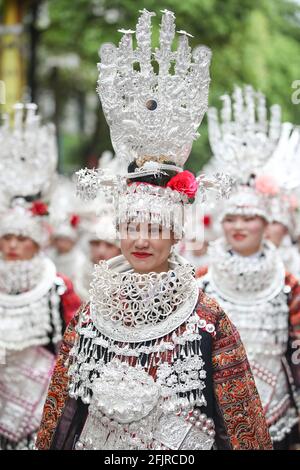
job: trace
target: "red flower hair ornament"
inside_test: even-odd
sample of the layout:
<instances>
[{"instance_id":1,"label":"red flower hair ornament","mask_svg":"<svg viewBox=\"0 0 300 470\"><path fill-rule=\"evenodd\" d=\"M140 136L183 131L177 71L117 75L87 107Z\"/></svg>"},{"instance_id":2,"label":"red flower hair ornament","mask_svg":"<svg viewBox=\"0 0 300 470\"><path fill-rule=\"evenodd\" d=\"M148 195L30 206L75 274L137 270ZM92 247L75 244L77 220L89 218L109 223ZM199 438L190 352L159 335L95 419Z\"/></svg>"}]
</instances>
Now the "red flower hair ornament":
<instances>
[{"instance_id":1,"label":"red flower hair ornament","mask_svg":"<svg viewBox=\"0 0 300 470\"><path fill-rule=\"evenodd\" d=\"M206 215L208 214L204 215L202 221L204 226L207 228L211 226L211 222L212 222L210 215Z\"/></svg>"},{"instance_id":2,"label":"red flower hair ornament","mask_svg":"<svg viewBox=\"0 0 300 470\"><path fill-rule=\"evenodd\" d=\"M268 196L274 196L279 194L279 187L276 181L272 176L268 175L260 175L256 177L255 184L255 189L259 192Z\"/></svg>"},{"instance_id":3,"label":"red flower hair ornament","mask_svg":"<svg viewBox=\"0 0 300 470\"><path fill-rule=\"evenodd\" d=\"M194 175L189 171L186 170L179 173L170 179L166 186L173 190L175 190L186 195L189 199L191 203L194 199L198 189L198 183Z\"/></svg>"},{"instance_id":4,"label":"red flower hair ornament","mask_svg":"<svg viewBox=\"0 0 300 470\"><path fill-rule=\"evenodd\" d=\"M71 215L70 219L70 223L73 228L77 228L80 222L80 218L79 215L75 214Z\"/></svg>"},{"instance_id":5,"label":"red flower hair ornament","mask_svg":"<svg viewBox=\"0 0 300 470\"><path fill-rule=\"evenodd\" d=\"M46 204L41 201L37 201L33 202L30 208L30 210L34 217L35 216L43 216L48 215L48 208L47 204Z\"/></svg>"}]
</instances>

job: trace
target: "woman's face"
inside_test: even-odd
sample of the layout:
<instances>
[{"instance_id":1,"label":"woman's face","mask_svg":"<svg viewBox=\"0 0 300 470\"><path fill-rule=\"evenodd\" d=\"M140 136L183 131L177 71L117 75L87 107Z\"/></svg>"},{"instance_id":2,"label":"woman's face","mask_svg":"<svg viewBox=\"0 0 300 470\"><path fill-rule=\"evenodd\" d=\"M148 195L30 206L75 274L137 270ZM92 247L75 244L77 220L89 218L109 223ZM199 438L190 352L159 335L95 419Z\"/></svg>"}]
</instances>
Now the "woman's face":
<instances>
[{"instance_id":1,"label":"woman's face","mask_svg":"<svg viewBox=\"0 0 300 470\"><path fill-rule=\"evenodd\" d=\"M197 257L199 257L204 256L207 252L208 246L208 242L206 241L201 242L199 241L193 241L191 247L193 247L192 250L193 255Z\"/></svg>"},{"instance_id":2,"label":"woman's face","mask_svg":"<svg viewBox=\"0 0 300 470\"><path fill-rule=\"evenodd\" d=\"M4 261L23 261L32 259L38 252L39 248L38 244L28 237L23 236L19 236L11 234L7 234L0 238L0 249L2 253Z\"/></svg>"},{"instance_id":3,"label":"woman's face","mask_svg":"<svg viewBox=\"0 0 300 470\"><path fill-rule=\"evenodd\" d=\"M288 232L287 228L282 224L278 222L273 222L268 224L266 228L265 237L272 242L276 247L280 246L284 237Z\"/></svg>"},{"instance_id":4,"label":"woman's face","mask_svg":"<svg viewBox=\"0 0 300 470\"><path fill-rule=\"evenodd\" d=\"M76 241L75 241L68 237L62 236L55 236L53 240L53 246L57 251L60 254L64 254L68 253L74 248Z\"/></svg>"},{"instance_id":5,"label":"woman's face","mask_svg":"<svg viewBox=\"0 0 300 470\"><path fill-rule=\"evenodd\" d=\"M90 257L91 261L95 264L97 264L101 261L107 261L112 258L116 256L120 255L120 250L117 246L112 243L107 242L103 240L91 240L90 243Z\"/></svg>"},{"instance_id":6,"label":"woman's face","mask_svg":"<svg viewBox=\"0 0 300 470\"><path fill-rule=\"evenodd\" d=\"M175 242L173 232L163 229L160 225L144 223L125 223L120 225L121 245L121 252L131 265L135 272L143 274L143 273L156 272L156 273L165 272L169 270L168 260L172 246Z\"/></svg>"},{"instance_id":7,"label":"woman's face","mask_svg":"<svg viewBox=\"0 0 300 470\"><path fill-rule=\"evenodd\" d=\"M262 217L256 216L226 215L222 222L225 238L234 251L243 256L250 256L258 252L260 249L267 223Z\"/></svg>"}]
</instances>

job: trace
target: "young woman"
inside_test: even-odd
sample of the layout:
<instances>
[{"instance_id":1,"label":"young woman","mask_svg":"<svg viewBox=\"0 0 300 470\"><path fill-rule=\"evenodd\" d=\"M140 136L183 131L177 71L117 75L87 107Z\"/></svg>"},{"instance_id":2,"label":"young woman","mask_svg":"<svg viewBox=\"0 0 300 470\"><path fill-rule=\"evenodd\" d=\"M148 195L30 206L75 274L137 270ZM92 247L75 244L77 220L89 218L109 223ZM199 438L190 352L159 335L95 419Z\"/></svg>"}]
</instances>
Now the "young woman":
<instances>
[{"instance_id":1,"label":"young woman","mask_svg":"<svg viewBox=\"0 0 300 470\"><path fill-rule=\"evenodd\" d=\"M0 137L2 148L0 163L1 212L0 225L0 351L1 358L0 377L0 449L27 449L33 446L37 430L39 426L50 377L62 337L66 327L80 305L80 300L74 292L72 284L67 278L58 274L52 261L43 254L47 241L47 224L48 206L41 200L49 189L54 176L56 163L55 138L52 127L41 125L35 104L31 103L24 106L20 104L15 105L14 126L12 130L7 119L0 127Z\"/></svg>"},{"instance_id":2,"label":"young woman","mask_svg":"<svg viewBox=\"0 0 300 470\"><path fill-rule=\"evenodd\" d=\"M239 331L246 350L263 406L271 437L276 448L288 448L291 435L299 423L299 410L297 405L299 401L300 369L295 359L297 352L297 341L300 337L300 287L296 279L290 274L286 272L282 261L274 245L263 238L270 218L266 181L251 175L251 170L257 164L271 155L276 144L276 133L280 127L277 122L264 123L267 113L263 109L263 100L258 94L258 110L259 122L255 122L254 115L257 95L247 86L241 95L241 90L236 90L233 95L232 109L236 111L229 123L228 118L231 101L229 96L223 97L226 110L222 110L223 119L228 116L221 135L216 125L216 113L210 113L210 139L217 145L212 145L218 161L226 162L230 171L237 170L248 184L241 182L234 193L224 205L221 217L223 237L212 243L209 249L210 263L208 269L202 271L199 280L199 287L220 304Z\"/></svg>"},{"instance_id":3,"label":"young woman","mask_svg":"<svg viewBox=\"0 0 300 470\"><path fill-rule=\"evenodd\" d=\"M55 266L50 259L43 255L41 250L44 236L41 217L31 214L37 203L32 203L28 208L16 207L2 214L0 225L0 309L1 313L0 332L1 365L0 374L0 449L32 449L40 421L44 402L57 351L65 328L80 306L80 301L74 292L71 282L64 276L57 274Z\"/></svg>"},{"instance_id":4,"label":"young woman","mask_svg":"<svg viewBox=\"0 0 300 470\"><path fill-rule=\"evenodd\" d=\"M178 256L170 254L175 241L174 233L163 239L164 227L131 220L120 225L122 255L101 264L95 268L91 301L74 320L66 333L50 387L37 443L38 449L134 449L158 448L208 449L212 447L234 449L271 448L259 400L245 353L236 330L218 305L197 289L191 266Z\"/></svg>"},{"instance_id":5,"label":"young woman","mask_svg":"<svg viewBox=\"0 0 300 470\"><path fill-rule=\"evenodd\" d=\"M74 282L74 279L77 274L82 268L86 258L79 245L79 231L80 217L76 214L67 214L64 219L53 224L52 225L51 247L48 250L48 254L56 265L58 271L66 275Z\"/></svg>"},{"instance_id":6,"label":"young woman","mask_svg":"<svg viewBox=\"0 0 300 470\"><path fill-rule=\"evenodd\" d=\"M79 171L79 187L89 195L95 195L95 188L107 184L106 189L114 194L117 225L120 231L122 255L100 264L95 269L90 301L72 323L66 332L49 390L37 443L38 449L208 449L214 448L245 449L272 448L254 381L239 335L222 310L198 289L192 267L172 253L172 246L182 234L182 218L184 205L194 200L198 185L193 175L180 167L186 160L207 103L208 72L209 60L206 49L199 50L191 67L181 59L191 60L186 35L180 37L181 51L174 75L169 75L168 58L175 29L173 13L164 10L161 27L161 48L155 57L160 63L160 77L155 74L150 64L151 12L143 10L136 29L141 67L139 71L132 69L131 32L126 31L117 50L110 45L103 46L101 55L99 92L109 125L116 154L132 156L126 179L108 178L107 174L88 171ZM197 106L198 112L185 112L176 91L187 74L190 87L194 86L193 103L188 102L190 93L181 97L188 106Z\"/></svg>"},{"instance_id":7,"label":"young woman","mask_svg":"<svg viewBox=\"0 0 300 470\"><path fill-rule=\"evenodd\" d=\"M101 261L107 261L121 253L118 239L112 217L107 214L98 217L94 216L93 219L87 222L83 223L83 229L82 244L86 257L85 261L81 268L76 274L74 280L74 286L80 297L86 303L89 299L89 291L95 264L97 264Z\"/></svg>"},{"instance_id":8,"label":"young woman","mask_svg":"<svg viewBox=\"0 0 300 470\"><path fill-rule=\"evenodd\" d=\"M298 127L286 122L282 124L282 129L280 139L273 154L259 174L260 186L268 195L270 210L270 222L266 230L266 238L273 242L277 248L284 263L286 270L292 274L298 279L300 279L300 257L299 248L296 243L297 237L297 215L299 211L300 167L300 131Z\"/></svg>"}]
</instances>

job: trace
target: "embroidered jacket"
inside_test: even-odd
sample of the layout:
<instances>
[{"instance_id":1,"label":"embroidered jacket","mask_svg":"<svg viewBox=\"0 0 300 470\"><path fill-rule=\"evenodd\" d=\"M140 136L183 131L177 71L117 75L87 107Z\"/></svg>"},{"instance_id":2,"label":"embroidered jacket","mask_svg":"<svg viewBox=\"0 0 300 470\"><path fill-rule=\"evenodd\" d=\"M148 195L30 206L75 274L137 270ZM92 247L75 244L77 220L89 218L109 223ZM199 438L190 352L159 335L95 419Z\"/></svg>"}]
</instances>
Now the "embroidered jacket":
<instances>
[{"instance_id":1,"label":"embroidered jacket","mask_svg":"<svg viewBox=\"0 0 300 470\"><path fill-rule=\"evenodd\" d=\"M207 404L206 414L214 420L216 433L215 444L218 449L271 449L272 446L262 407L244 348L237 331L226 315L215 302L200 291L195 313L202 320L201 343L201 349L206 369L205 387L204 392ZM68 394L69 377L68 373L69 367L68 360L77 336L75 329L80 317L84 311L88 314L88 304L71 322L65 334L50 385L36 444L37 448L41 450L56 449L73 449L81 434L87 419L88 411L88 406L79 399L70 398ZM207 325L213 325L213 328L206 328Z\"/></svg>"}]
</instances>

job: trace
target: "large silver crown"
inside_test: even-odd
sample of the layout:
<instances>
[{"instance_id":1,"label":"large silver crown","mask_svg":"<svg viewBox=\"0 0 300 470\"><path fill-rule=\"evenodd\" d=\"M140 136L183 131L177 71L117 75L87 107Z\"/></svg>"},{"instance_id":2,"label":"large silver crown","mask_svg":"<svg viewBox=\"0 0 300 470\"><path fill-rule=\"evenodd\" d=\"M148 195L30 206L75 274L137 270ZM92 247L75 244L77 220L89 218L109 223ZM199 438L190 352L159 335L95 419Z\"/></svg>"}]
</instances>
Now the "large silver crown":
<instances>
[{"instance_id":1,"label":"large silver crown","mask_svg":"<svg viewBox=\"0 0 300 470\"><path fill-rule=\"evenodd\" d=\"M209 68L211 53L207 47L200 46L191 51L188 41L189 34L184 31L179 31L178 46L176 51L171 50L175 34L175 15L171 12L164 9L160 28L159 47L153 52L151 46L151 19L156 14L145 9L141 12L135 31L129 30L120 30L123 35L118 47L110 43L102 45L100 52L101 63L98 64L99 78L97 89L107 121L110 127L112 144L117 155L129 162L139 157L150 157L154 160L163 157L171 160L179 166L183 166L190 153L193 140L197 138L197 130L207 109L209 82ZM135 32L137 47L133 49L133 36Z\"/></svg>"},{"instance_id":2,"label":"large silver crown","mask_svg":"<svg viewBox=\"0 0 300 470\"><path fill-rule=\"evenodd\" d=\"M300 128L295 127L290 123L287 122L282 124L282 130L278 144L272 156L261 171L261 174L270 175L278 185L281 191L288 192L300 188Z\"/></svg>"},{"instance_id":3,"label":"large silver crown","mask_svg":"<svg viewBox=\"0 0 300 470\"><path fill-rule=\"evenodd\" d=\"M261 171L260 175L263 185L269 193L269 202L272 220L279 222L289 228L290 233L294 234L297 215L296 208L299 204L300 197L300 129L287 122L282 124L282 132L277 146L272 156Z\"/></svg>"},{"instance_id":4,"label":"large silver crown","mask_svg":"<svg viewBox=\"0 0 300 470\"><path fill-rule=\"evenodd\" d=\"M264 166L274 152L280 136L281 130L281 110L279 105L274 105L270 107L270 118L268 115L265 98L262 93L254 91L251 86L244 86L244 88L235 87L232 97L227 94L222 96L223 104L219 118L216 108L209 108L208 113L208 126L210 146L213 152L213 157L214 163L220 170L224 170L233 176L239 178L242 182L246 182L251 174L254 174Z\"/></svg>"},{"instance_id":5,"label":"large silver crown","mask_svg":"<svg viewBox=\"0 0 300 470\"><path fill-rule=\"evenodd\" d=\"M49 189L57 164L57 151L55 133L55 128L52 124L42 125L40 121L40 117L36 113L37 105L33 103L24 105L17 103L14 107L14 121L11 128L8 116L4 116L2 125L0 127L0 180L1 190L10 198L17 196L24 196L35 195L42 192L43 197Z\"/></svg>"}]
</instances>

